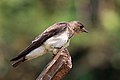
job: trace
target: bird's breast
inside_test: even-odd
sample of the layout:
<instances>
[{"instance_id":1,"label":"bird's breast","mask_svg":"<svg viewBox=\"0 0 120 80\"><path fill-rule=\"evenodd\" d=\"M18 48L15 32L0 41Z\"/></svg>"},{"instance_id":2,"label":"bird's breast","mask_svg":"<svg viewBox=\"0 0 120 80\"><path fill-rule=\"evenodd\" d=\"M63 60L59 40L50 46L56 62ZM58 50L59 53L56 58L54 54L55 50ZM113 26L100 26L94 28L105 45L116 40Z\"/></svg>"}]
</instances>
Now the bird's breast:
<instances>
[{"instance_id":1,"label":"bird's breast","mask_svg":"<svg viewBox=\"0 0 120 80\"><path fill-rule=\"evenodd\" d=\"M53 47L58 47L59 48L63 47L67 42L68 40L68 36L67 32L64 32L64 33L57 35L56 35L52 37L47 40L46 41L44 44L46 48L47 49L51 51L55 48Z\"/></svg>"}]
</instances>

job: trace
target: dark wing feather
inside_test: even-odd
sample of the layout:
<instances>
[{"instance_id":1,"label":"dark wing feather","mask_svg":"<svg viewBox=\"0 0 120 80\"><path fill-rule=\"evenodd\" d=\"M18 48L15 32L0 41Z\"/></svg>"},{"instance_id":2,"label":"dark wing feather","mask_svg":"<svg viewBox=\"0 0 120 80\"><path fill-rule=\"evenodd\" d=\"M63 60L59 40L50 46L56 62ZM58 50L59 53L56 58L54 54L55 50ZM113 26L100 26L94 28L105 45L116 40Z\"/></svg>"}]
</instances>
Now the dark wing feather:
<instances>
[{"instance_id":1,"label":"dark wing feather","mask_svg":"<svg viewBox=\"0 0 120 80\"><path fill-rule=\"evenodd\" d=\"M37 48L43 44L47 39L63 31L65 31L66 27L67 29L67 24L66 23L62 24L59 23L57 24L53 26L52 25L50 30L49 28L38 37L31 43L28 47L18 54L18 56L10 60L11 61L15 61L23 57L29 53L33 50Z\"/></svg>"}]
</instances>

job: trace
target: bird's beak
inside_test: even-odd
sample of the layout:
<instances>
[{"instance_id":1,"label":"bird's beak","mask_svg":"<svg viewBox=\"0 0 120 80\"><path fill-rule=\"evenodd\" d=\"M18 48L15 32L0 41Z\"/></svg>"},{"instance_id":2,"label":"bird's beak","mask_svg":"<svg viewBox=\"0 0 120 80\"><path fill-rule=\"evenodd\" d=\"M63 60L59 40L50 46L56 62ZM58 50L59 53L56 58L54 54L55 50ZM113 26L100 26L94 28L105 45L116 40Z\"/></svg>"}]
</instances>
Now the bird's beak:
<instances>
[{"instance_id":1,"label":"bird's beak","mask_svg":"<svg viewBox=\"0 0 120 80\"><path fill-rule=\"evenodd\" d=\"M88 30L83 27L82 30L82 32L88 33Z\"/></svg>"}]
</instances>

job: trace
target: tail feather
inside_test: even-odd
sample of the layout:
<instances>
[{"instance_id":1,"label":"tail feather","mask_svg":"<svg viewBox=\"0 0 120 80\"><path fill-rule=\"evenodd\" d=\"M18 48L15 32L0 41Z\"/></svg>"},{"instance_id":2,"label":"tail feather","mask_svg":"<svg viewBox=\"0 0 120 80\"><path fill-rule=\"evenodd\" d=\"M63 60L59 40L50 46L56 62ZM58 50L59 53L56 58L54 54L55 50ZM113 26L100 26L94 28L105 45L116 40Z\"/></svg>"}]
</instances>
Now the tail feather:
<instances>
[{"instance_id":1,"label":"tail feather","mask_svg":"<svg viewBox=\"0 0 120 80\"><path fill-rule=\"evenodd\" d=\"M20 58L22 59L17 60L14 62L13 62L12 66L15 67L16 67L27 59L23 58ZM11 60L9 61L13 61L15 60Z\"/></svg>"},{"instance_id":2,"label":"tail feather","mask_svg":"<svg viewBox=\"0 0 120 80\"><path fill-rule=\"evenodd\" d=\"M13 61L19 60L16 58L16 57L12 59L11 58L10 62Z\"/></svg>"},{"instance_id":3,"label":"tail feather","mask_svg":"<svg viewBox=\"0 0 120 80\"><path fill-rule=\"evenodd\" d=\"M12 61L16 61L24 57L25 56L21 57L23 56L18 56L13 58L9 61L11 62Z\"/></svg>"}]
</instances>

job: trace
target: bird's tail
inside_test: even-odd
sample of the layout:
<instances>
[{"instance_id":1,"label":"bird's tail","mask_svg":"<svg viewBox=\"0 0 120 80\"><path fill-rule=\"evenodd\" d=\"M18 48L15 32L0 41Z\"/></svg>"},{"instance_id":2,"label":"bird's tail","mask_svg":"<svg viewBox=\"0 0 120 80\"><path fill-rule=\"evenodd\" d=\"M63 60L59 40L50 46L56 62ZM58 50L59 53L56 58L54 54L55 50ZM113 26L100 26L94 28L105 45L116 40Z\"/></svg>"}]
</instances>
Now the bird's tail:
<instances>
[{"instance_id":1,"label":"bird's tail","mask_svg":"<svg viewBox=\"0 0 120 80\"><path fill-rule=\"evenodd\" d=\"M25 57L21 58L20 59L13 62L12 66L15 67L16 67L27 59L23 58Z\"/></svg>"}]
</instances>

